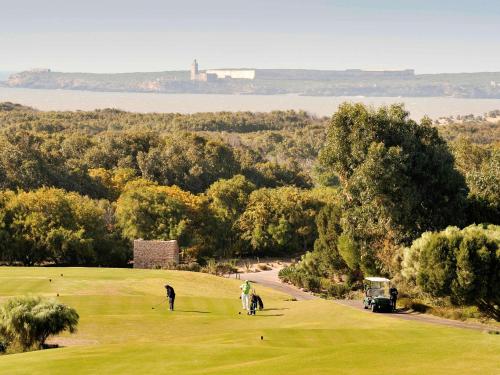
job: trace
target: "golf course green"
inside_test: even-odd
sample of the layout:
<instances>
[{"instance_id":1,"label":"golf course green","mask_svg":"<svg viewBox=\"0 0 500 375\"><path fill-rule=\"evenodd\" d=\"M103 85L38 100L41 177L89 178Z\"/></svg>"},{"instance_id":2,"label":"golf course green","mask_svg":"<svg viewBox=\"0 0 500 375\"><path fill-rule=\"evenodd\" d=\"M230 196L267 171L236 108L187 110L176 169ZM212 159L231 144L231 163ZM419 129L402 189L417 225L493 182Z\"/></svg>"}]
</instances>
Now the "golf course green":
<instances>
[{"instance_id":1,"label":"golf course green","mask_svg":"<svg viewBox=\"0 0 500 375\"><path fill-rule=\"evenodd\" d=\"M500 336L472 330L453 328L395 319L383 314L373 314L338 305L327 300L291 301L289 296L257 286L266 308L254 317L242 314L238 287L241 282L200 273L173 271L93 268L25 268L1 267L0 272L0 303L9 297L29 294L52 296L76 309L80 316L78 332L72 335L64 334L51 340L63 348L0 356L0 374L218 374L468 374L500 374ZM163 285L167 282L174 286L177 295L175 312L169 312L165 303Z\"/></svg>"}]
</instances>

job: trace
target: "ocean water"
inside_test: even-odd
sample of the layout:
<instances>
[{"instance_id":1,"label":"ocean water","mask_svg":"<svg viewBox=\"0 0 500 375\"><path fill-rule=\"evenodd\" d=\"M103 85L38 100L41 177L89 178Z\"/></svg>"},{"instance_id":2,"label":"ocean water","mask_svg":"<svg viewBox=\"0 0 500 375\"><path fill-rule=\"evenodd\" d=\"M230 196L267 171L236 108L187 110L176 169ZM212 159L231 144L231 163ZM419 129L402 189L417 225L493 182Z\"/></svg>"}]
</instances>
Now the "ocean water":
<instances>
[{"instance_id":1,"label":"ocean water","mask_svg":"<svg viewBox=\"0 0 500 375\"><path fill-rule=\"evenodd\" d=\"M258 111L265 112L275 110L304 110L319 116L329 116L334 113L339 105L344 102L361 102L375 107L394 103L404 103L412 118L419 119L426 115L434 119L442 116L474 114L481 115L488 111L500 109L500 99L469 99L438 97L397 97L312 97L293 95L226 95L204 94L168 94L146 93L102 92L67 90L56 90L13 88L0 87L0 102L8 101L30 106L42 110L89 110L107 108L115 108L135 112L172 112L183 113L229 111Z\"/></svg>"}]
</instances>

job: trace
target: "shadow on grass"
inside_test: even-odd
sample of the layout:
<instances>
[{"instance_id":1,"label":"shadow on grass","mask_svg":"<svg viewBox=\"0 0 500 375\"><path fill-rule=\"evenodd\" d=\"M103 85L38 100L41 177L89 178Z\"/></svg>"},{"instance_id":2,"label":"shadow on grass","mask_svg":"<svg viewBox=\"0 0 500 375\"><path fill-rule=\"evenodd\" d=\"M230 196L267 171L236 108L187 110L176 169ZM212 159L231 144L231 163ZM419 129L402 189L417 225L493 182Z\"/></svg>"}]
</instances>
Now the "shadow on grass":
<instances>
[{"instance_id":1,"label":"shadow on grass","mask_svg":"<svg viewBox=\"0 0 500 375\"><path fill-rule=\"evenodd\" d=\"M178 312L193 313L205 314L209 314L212 312L206 311L190 310L174 310L174 312Z\"/></svg>"},{"instance_id":2,"label":"shadow on grass","mask_svg":"<svg viewBox=\"0 0 500 375\"><path fill-rule=\"evenodd\" d=\"M284 314L257 314L254 316L265 317L277 317L284 316Z\"/></svg>"}]
</instances>

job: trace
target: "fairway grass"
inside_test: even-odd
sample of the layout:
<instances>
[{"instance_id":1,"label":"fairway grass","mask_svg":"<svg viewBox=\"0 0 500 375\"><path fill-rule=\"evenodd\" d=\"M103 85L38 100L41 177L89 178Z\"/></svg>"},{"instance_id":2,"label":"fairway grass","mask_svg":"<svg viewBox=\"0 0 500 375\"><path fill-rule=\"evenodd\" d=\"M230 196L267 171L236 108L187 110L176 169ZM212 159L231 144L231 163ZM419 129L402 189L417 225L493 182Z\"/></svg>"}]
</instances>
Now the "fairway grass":
<instances>
[{"instance_id":1,"label":"fairway grass","mask_svg":"<svg viewBox=\"0 0 500 375\"><path fill-rule=\"evenodd\" d=\"M8 297L28 294L52 296L77 309L80 316L79 331L73 335L65 334L52 340L64 346L63 348L0 356L0 374L226 374L467 374L500 374L500 336L464 329L452 328L395 319L383 314L371 314L323 300L303 301L290 301L287 295L257 286L257 291L263 298L266 309L253 318L242 313L238 287L241 282L203 274L175 271L87 268L19 268L1 267L0 272L0 302ZM163 285L167 282L174 286L177 295L175 312L169 312L165 303Z\"/></svg>"}]
</instances>

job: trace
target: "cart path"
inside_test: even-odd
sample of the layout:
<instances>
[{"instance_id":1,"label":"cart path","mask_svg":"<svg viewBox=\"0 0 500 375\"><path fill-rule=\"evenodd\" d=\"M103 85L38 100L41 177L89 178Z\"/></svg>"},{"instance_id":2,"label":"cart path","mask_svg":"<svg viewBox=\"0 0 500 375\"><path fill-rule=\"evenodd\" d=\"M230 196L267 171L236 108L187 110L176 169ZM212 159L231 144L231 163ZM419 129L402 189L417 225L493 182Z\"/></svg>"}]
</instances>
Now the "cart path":
<instances>
[{"instance_id":1,"label":"cart path","mask_svg":"<svg viewBox=\"0 0 500 375\"><path fill-rule=\"evenodd\" d=\"M304 300L310 300L319 298L319 297L303 291L292 285L288 284L282 283L278 277L279 269L273 269L269 271L264 271L252 273L242 273L238 276L243 280L247 280L252 282L256 284L260 284L262 285L287 294L299 301ZM231 277L235 277L232 274Z\"/></svg>"},{"instance_id":2,"label":"cart path","mask_svg":"<svg viewBox=\"0 0 500 375\"><path fill-rule=\"evenodd\" d=\"M264 271L253 273L245 273L239 274L241 280L248 280L254 283L288 294L299 301L304 300L311 300L320 298L304 291L292 285L283 283L278 278L279 269L274 269L269 271ZM483 331L500 331L500 328L479 323L469 323L453 320L437 317L432 315L413 312L397 311L399 312L385 314L385 316L400 319L427 323L458 328L462 328ZM373 313L369 310L365 310L361 300L332 300L334 303L359 310L371 315ZM235 277L233 274L231 277Z\"/></svg>"}]
</instances>

